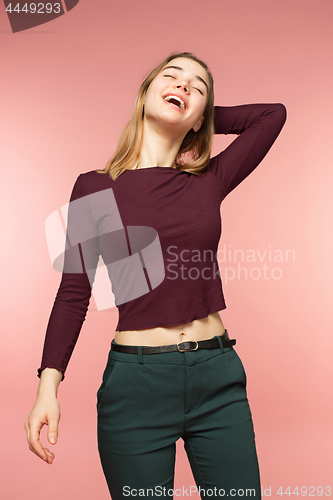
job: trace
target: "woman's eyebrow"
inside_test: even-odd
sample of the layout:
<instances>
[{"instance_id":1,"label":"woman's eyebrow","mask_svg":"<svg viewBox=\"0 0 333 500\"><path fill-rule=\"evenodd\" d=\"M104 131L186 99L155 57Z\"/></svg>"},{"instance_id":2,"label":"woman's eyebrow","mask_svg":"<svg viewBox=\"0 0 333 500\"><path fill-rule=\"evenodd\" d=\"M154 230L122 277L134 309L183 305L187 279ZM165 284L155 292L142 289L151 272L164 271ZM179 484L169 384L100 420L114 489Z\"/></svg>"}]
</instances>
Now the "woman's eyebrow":
<instances>
[{"instance_id":1,"label":"woman's eyebrow","mask_svg":"<svg viewBox=\"0 0 333 500\"><path fill-rule=\"evenodd\" d=\"M163 71L166 69L170 68L179 70L183 71L183 68L176 66L170 65L165 67L164 66ZM195 78L199 79L202 83L204 83L207 89L207 91L209 91L208 86L204 79L202 79L199 75L195 75Z\"/></svg>"}]
</instances>

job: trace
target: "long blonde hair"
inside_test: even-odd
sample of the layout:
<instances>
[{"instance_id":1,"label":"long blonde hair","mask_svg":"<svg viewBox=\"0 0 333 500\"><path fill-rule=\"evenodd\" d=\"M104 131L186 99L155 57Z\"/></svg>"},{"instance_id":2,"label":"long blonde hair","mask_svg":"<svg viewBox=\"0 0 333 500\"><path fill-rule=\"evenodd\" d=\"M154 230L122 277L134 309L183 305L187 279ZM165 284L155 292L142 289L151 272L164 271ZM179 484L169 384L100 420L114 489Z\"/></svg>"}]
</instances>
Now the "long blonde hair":
<instances>
[{"instance_id":1,"label":"long blonde hair","mask_svg":"<svg viewBox=\"0 0 333 500\"><path fill-rule=\"evenodd\" d=\"M205 171L210 159L210 155L214 132L214 101L213 78L206 64L191 53L187 52L177 52L172 54L156 67L144 80L139 90L134 107L132 118L125 127L119 139L115 153L111 157L103 170L99 170L98 173L104 173L110 176L114 180L125 171L132 169L138 162L141 148L143 133L144 98L150 85L153 80L171 60L181 57L189 58L197 62L206 70L208 77L208 97L206 107L203 115L205 119L200 129L195 133L192 128L184 138L181 145L175 160L175 163L178 170L184 170L201 176Z\"/></svg>"}]
</instances>

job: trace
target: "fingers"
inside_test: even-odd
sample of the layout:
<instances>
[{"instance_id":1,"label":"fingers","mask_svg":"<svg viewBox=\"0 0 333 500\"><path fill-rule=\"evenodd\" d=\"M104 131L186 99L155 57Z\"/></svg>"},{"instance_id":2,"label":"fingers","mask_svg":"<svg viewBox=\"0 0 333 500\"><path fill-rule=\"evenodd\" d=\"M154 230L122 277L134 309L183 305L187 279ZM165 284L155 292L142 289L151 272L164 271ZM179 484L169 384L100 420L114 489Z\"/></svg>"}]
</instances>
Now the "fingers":
<instances>
[{"instance_id":1,"label":"fingers","mask_svg":"<svg viewBox=\"0 0 333 500\"><path fill-rule=\"evenodd\" d=\"M24 425L26 431L29 449L37 456L46 462L51 464L56 456L47 448L43 447L40 441L40 433L43 426L48 424L48 432L47 434L48 440L51 444L55 444L57 442L58 434L58 425L61 414L59 404L55 396L47 394L48 395L40 395L37 399L35 404L31 412Z\"/></svg>"},{"instance_id":2,"label":"fingers","mask_svg":"<svg viewBox=\"0 0 333 500\"><path fill-rule=\"evenodd\" d=\"M48 430L48 439L51 444L56 444L57 440L58 428L57 422L53 421L49 423Z\"/></svg>"},{"instance_id":3,"label":"fingers","mask_svg":"<svg viewBox=\"0 0 333 500\"><path fill-rule=\"evenodd\" d=\"M45 461L48 461L48 455L42 446L39 440L40 436L40 431L44 424L40 421L31 418L27 423L27 429L26 427L28 444L30 450L39 457Z\"/></svg>"},{"instance_id":4,"label":"fingers","mask_svg":"<svg viewBox=\"0 0 333 500\"><path fill-rule=\"evenodd\" d=\"M50 464L52 463L55 456L49 449L43 447L40 441L40 432L43 426L46 422L32 417L25 422L24 426L26 430L29 449L37 456L46 462ZM52 430L53 428L51 435L49 439L50 441L51 436L57 438L57 426L53 423Z\"/></svg>"}]
</instances>

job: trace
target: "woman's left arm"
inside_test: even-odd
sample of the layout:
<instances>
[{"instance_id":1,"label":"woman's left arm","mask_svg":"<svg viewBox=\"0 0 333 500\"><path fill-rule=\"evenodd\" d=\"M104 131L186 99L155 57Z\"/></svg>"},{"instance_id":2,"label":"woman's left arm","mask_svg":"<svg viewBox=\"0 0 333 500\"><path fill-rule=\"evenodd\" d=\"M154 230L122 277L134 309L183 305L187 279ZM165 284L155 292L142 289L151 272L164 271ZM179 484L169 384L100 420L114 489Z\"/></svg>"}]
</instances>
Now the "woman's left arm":
<instances>
[{"instance_id":1,"label":"woman's left arm","mask_svg":"<svg viewBox=\"0 0 333 500\"><path fill-rule=\"evenodd\" d=\"M280 103L272 104L250 104L226 107L222 106L215 106L215 134L240 134L223 152L211 159L209 168L221 182L223 187L225 197L256 168L265 156L275 141L281 130L286 120L286 109L284 105Z\"/></svg>"}]
</instances>

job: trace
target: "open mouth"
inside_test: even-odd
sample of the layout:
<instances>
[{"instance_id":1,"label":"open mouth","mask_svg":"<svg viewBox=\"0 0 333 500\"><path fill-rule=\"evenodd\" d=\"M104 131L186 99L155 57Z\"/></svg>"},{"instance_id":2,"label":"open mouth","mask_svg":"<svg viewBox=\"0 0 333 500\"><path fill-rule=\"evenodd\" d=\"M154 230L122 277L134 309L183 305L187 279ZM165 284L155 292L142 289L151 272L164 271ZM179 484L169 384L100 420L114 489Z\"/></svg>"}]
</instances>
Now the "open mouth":
<instances>
[{"instance_id":1,"label":"open mouth","mask_svg":"<svg viewBox=\"0 0 333 500\"><path fill-rule=\"evenodd\" d=\"M174 95L166 95L168 96L164 97L164 100L171 103L172 104L176 105L177 107L183 111L185 111L185 104L183 100L179 97Z\"/></svg>"}]
</instances>

